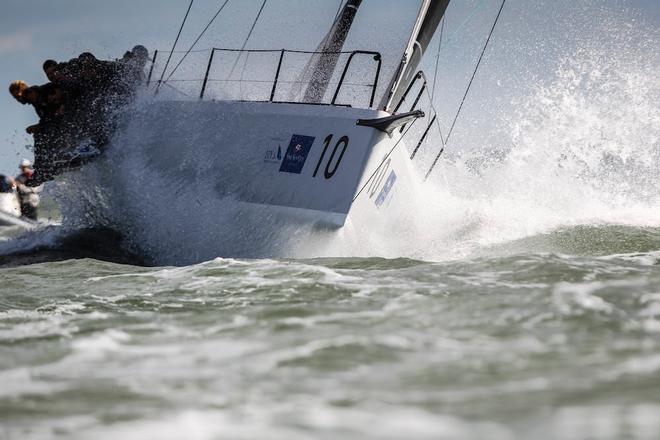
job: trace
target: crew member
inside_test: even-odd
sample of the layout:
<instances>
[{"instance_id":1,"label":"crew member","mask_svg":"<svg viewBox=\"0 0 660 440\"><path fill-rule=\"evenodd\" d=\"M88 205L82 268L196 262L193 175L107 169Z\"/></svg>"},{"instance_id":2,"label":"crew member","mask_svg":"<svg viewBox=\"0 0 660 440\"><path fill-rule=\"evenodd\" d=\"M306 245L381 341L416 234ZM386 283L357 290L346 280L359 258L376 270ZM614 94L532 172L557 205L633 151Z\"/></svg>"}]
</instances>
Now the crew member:
<instances>
[{"instance_id":1,"label":"crew member","mask_svg":"<svg viewBox=\"0 0 660 440\"><path fill-rule=\"evenodd\" d=\"M148 50L143 46L137 45L120 60L110 61L98 60L93 54L86 52L66 62L60 63L50 59L44 62L42 68L50 82L46 85L29 87L24 81L14 81L9 88L11 94L21 104L33 106L40 120L38 124L29 127L25 130L34 136L36 173L32 179L32 185L36 186L53 177L65 166L73 150L82 142L90 140L102 151L119 123L120 110L134 99L137 87L144 81L144 69L148 60Z\"/></svg>"},{"instance_id":2,"label":"crew member","mask_svg":"<svg viewBox=\"0 0 660 440\"><path fill-rule=\"evenodd\" d=\"M10 91L16 100L25 105L32 105L39 118L39 123L27 127L26 131L34 136L34 150L36 167L39 175L34 177L32 184L39 184L48 179L56 172L56 162L61 161L61 156L68 146L68 131L62 122L65 111L65 98L62 88L52 83L41 86L35 86L29 87L24 81L15 81L10 86Z\"/></svg>"},{"instance_id":3,"label":"crew member","mask_svg":"<svg viewBox=\"0 0 660 440\"><path fill-rule=\"evenodd\" d=\"M143 45L136 45L131 51L127 52L120 61L125 66L124 71L125 80L128 86L133 89L143 83L145 79L144 70L149 58L148 50Z\"/></svg>"},{"instance_id":4,"label":"crew member","mask_svg":"<svg viewBox=\"0 0 660 440\"><path fill-rule=\"evenodd\" d=\"M45 74L49 81L55 83L59 82L61 75L59 71L59 64L56 60L49 59L44 62L42 66Z\"/></svg>"},{"instance_id":5,"label":"crew member","mask_svg":"<svg viewBox=\"0 0 660 440\"><path fill-rule=\"evenodd\" d=\"M21 214L24 217L33 220L37 220L37 209L40 201L39 196L40 189L36 187L30 186L30 181L32 180L34 172L30 161L26 159L21 161L19 168L22 172L14 179L19 198Z\"/></svg>"},{"instance_id":6,"label":"crew member","mask_svg":"<svg viewBox=\"0 0 660 440\"><path fill-rule=\"evenodd\" d=\"M40 123L29 127L25 130L31 135L39 131L41 123L49 122L55 118L64 115L64 97L62 89L53 83L49 83L42 86L34 86L30 87L23 81L13 81L9 88L10 94L20 103L24 105L30 104L34 107L35 111L40 119Z\"/></svg>"}]
</instances>

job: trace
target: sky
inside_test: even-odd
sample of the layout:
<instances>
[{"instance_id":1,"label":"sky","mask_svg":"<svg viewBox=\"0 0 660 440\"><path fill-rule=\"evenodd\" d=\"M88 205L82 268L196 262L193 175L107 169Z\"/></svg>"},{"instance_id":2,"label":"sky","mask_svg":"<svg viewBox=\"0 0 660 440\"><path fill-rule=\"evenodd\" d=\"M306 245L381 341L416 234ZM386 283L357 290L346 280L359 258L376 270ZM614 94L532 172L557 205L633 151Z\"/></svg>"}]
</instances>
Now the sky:
<instances>
[{"instance_id":1,"label":"sky","mask_svg":"<svg viewBox=\"0 0 660 440\"><path fill-rule=\"evenodd\" d=\"M188 4L188 0L3 0L3 13L0 17L0 83L8 84L13 80L22 79L33 85L46 82L40 67L45 59L67 60L86 50L106 59L119 57L136 44L162 49L170 48ZM509 0L480 75L476 80L473 104L466 111L463 139L468 142L471 131L488 130L489 124L483 109L491 105L505 107L537 79L552 74L563 53L570 52L578 44L584 29L606 17L622 26L639 26L656 31L660 26L660 0ZM447 23L436 105L448 118L455 108L475 60L499 5L499 0L453 0L447 15ZM270 0L250 41L250 48L274 48L313 49L327 29L339 5L339 0ZM397 48L402 38L393 27L394 19L409 20L417 0L366 0L355 27L360 29L347 44L353 48ZM33 110L15 102L9 94L0 92L0 173L13 174L21 157L31 158L31 152L24 147L32 141L23 129L37 120ZM259 0L233 0L199 44L198 48L219 47L240 47L255 13L261 4ZM218 0L197 0L179 45L186 48L219 5ZM433 70L433 63L426 62L425 68ZM595 26L593 32L607 32Z\"/></svg>"}]
</instances>

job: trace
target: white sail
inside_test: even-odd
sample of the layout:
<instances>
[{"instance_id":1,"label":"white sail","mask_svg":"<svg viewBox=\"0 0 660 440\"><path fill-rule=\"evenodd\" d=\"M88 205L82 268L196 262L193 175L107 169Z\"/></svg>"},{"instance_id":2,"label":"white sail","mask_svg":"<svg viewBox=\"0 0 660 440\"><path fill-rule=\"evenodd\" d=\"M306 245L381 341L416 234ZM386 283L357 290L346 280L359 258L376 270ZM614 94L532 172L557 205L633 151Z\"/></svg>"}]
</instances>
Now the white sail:
<instances>
[{"instance_id":1,"label":"white sail","mask_svg":"<svg viewBox=\"0 0 660 440\"><path fill-rule=\"evenodd\" d=\"M440 19L429 20L438 15L438 3L442 5L440 16L444 13L448 0L441 1L429 0L408 0L399 2L378 0L348 0L334 20L329 31L314 50L325 53L311 56L296 79L297 86L292 87L288 96L288 101L316 103L323 102L330 83L336 83L341 70L345 65L347 57L332 53L344 50L349 51L357 49L375 51L383 54L383 64L377 92L377 107L384 109L391 96L394 86L401 82L404 69L408 64L402 64L402 59L411 60L417 52L424 53L414 48L419 44L420 36L434 33ZM355 63L358 69L366 65L366 57ZM374 30L378 30L378 38L373 38ZM428 43L422 40L424 50ZM389 29L386 34L382 33L385 28ZM351 73L355 72L351 66Z\"/></svg>"},{"instance_id":2,"label":"white sail","mask_svg":"<svg viewBox=\"0 0 660 440\"><path fill-rule=\"evenodd\" d=\"M399 64L382 99L378 108L389 110L395 106L414 77L422 57L435 33L449 4L450 0L421 0L418 13ZM336 67L338 55L330 53L313 57L305 70L304 80L300 82L308 85L303 102L321 102L326 91L328 83L332 77ZM317 49L322 52L337 52L342 50L346 41L348 32L353 24L359 8L363 4L363 0L349 0L344 7L343 11L338 15L331 29ZM364 2L365 6L373 8L378 7L377 3Z\"/></svg>"},{"instance_id":3,"label":"white sail","mask_svg":"<svg viewBox=\"0 0 660 440\"><path fill-rule=\"evenodd\" d=\"M303 102L314 103L318 103L322 102L335 69L341 52L362 0L348 0L342 11L338 15L334 22L332 27L324 39L317 51L322 53L313 57L309 64L311 68L310 80L308 82Z\"/></svg>"}]
</instances>

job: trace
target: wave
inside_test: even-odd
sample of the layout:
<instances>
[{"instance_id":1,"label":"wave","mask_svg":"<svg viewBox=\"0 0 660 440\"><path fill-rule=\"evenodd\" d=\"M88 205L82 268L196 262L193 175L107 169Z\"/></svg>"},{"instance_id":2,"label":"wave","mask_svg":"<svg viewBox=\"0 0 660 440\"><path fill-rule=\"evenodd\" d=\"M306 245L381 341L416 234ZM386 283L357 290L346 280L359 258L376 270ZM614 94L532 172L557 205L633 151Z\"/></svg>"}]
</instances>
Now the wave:
<instances>
[{"instance_id":1,"label":"wave","mask_svg":"<svg viewBox=\"0 0 660 440\"><path fill-rule=\"evenodd\" d=\"M567 228L562 228L546 233L536 235L488 247L482 251L489 255L495 254L500 255L533 253L547 253L589 257L601 257L621 255L647 255L660 252L660 228L638 227L619 225L584 225Z\"/></svg>"},{"instance_id":2,"label":"wave","mask_svg":"<svg viewBox=\"0 0 660 440\"><path fill-rule=\"evenodd\" d=\"M656 74L660 61L660 32L622 16L603 12L597 21L590 16L585 27L575 27L565 39L578 43L556 61L555 70L542 80L534 79L528 95L516 99L498 115L488 114L481 115L501 122L484 141L474 140L462 149L453 144L432 179L417 199L411 201L411 209L425 206L419 217L423 236L433 237L431 248L420 254L428 258L460 257L495 245L582 226L614 225L647 228L660 227L660 77ZM600 239L596 233L594 247Z\"/></svg>"},{"instance_id":3,"label":"wave","mask_svg":"<svg viewBox=\"0 0 660 440\"><path fill-rule=\"evenodd\" d=\"M124 237L117 231L105 228L70 229L56 226L52 226L35 232L31 232L8 241L0 242L0 268L87 258L121 264L138 265L145 265L145 258L127 249Z\"/></svg>"}]
</instances>

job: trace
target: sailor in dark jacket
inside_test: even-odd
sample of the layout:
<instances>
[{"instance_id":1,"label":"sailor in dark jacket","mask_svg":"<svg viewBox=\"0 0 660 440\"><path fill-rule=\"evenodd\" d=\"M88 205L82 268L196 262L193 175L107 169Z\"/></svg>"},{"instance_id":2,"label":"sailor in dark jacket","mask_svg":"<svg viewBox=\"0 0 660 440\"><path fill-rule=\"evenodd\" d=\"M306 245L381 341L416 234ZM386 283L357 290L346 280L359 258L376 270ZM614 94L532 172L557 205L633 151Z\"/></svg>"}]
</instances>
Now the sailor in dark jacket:
<instances>
[{"instance_id":1,"label":"sailor in dark jacket","mask_svg":"<svg viewBox=\"0 0 660 440\"><path fill-rule=\"evenodd\" d=\"M10 87L10 92L17 101L25 105L32 105L39 118L39 123L27 127L26 131L34 136L34 144L35 164L39 175L36 180L47 180L54 171L54 165L68 146L69 140L62 122L65 111L65 97L62 88L56 84L50 83L40 86L29 87L24 81L14 81Z\"/></svg>"},{"instance_id":2,"label":"sailor in dark jacket","mask_svg":"<svg viewBox=\"0 0 660 440\"><path fill-rule=\"evenodd\" d=\"M112 61L99 60L88 51L66 62L60 63L54 60L46 60L42 67L50 82L44 85L29 87L24 81L14 81L10 87L10 92L19 103L32 105L39 117L39 123L29 127L25 130L34 136L35 144L35 162L36 174L32 181L40 183L59 173L67 164L77 147L83 143L91 141L99 150L103 150L119 123L120 111L134 99L137 87L144 82L144 69L148 59L148 50L142 46L136 46L121 59Z\"/></svg>"}]
</instances>

